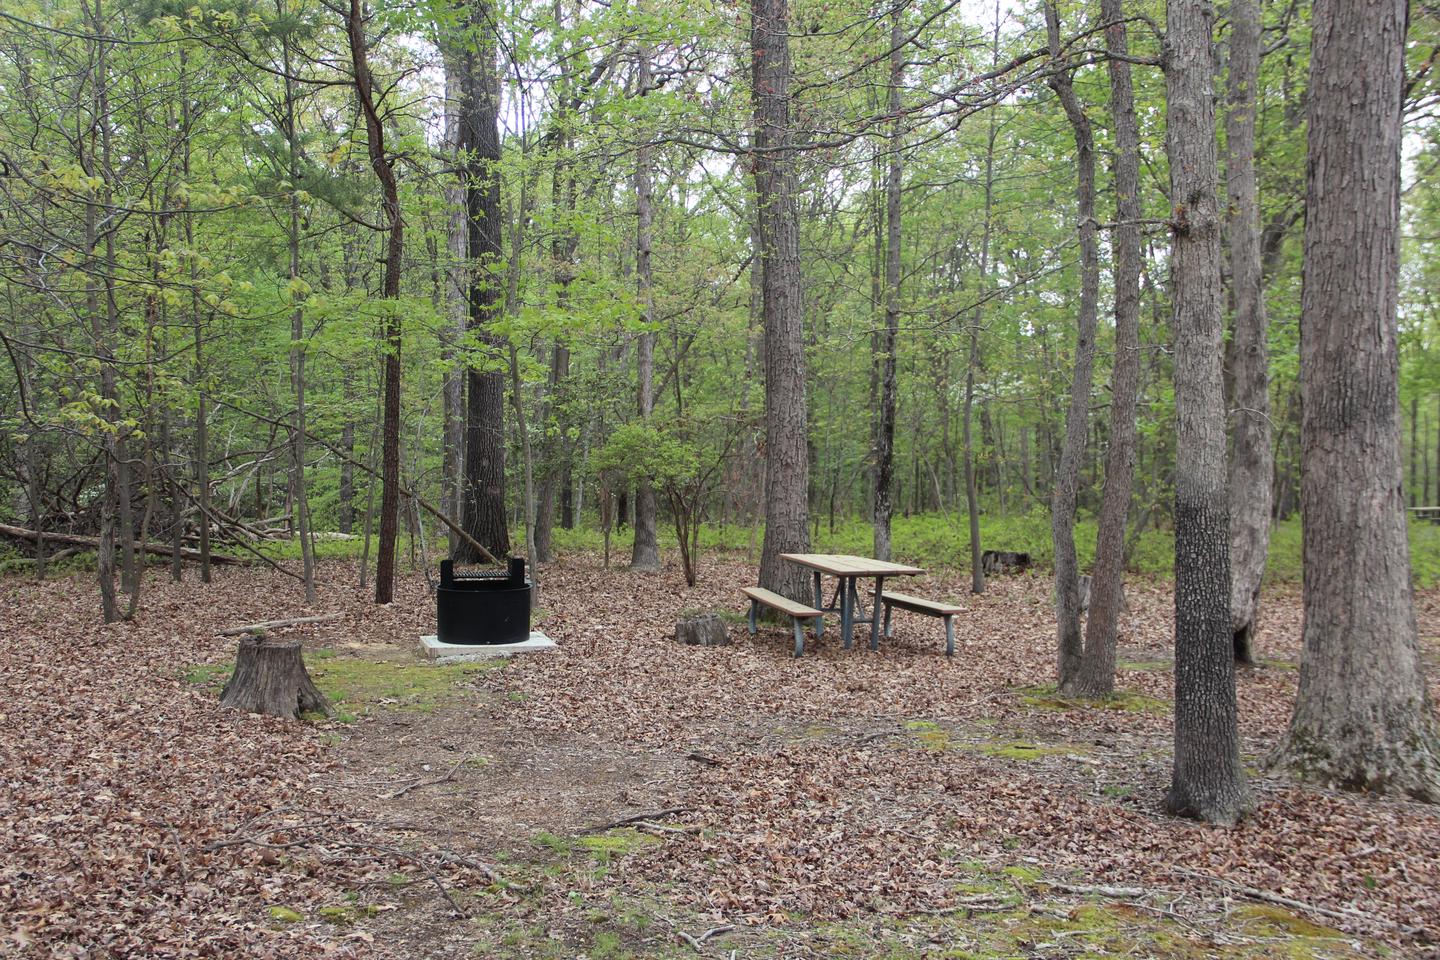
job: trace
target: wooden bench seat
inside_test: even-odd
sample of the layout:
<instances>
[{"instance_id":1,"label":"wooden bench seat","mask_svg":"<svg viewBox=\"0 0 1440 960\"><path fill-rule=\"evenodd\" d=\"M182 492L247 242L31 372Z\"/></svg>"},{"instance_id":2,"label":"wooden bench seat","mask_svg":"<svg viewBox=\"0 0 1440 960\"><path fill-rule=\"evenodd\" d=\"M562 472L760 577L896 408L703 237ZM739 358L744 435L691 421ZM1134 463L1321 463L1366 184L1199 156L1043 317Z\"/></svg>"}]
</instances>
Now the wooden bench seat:
<instances>
[{"instance_id":1,"label":"wooden bench seat","mask_svg":"<svg viewBox=\"0 0 1440 960\"><path fill-rule=\"evenodd\" d=\"M820 638L823 634L823 615L821 611L792 600L780 594L761 587L742 587L741 591L751 600L749 615L749 631L753 636L758 630L757 615L760 607L765 606L779 611L790 617L793 625L795 642L794 656L798 657L802 656L804 643L803 622L809 620L814 622L815 637Z\"/></svg>"},{"instance_id":2,"label":"wooden bench seat","mask_svg":"<svg viewBox=\"0 0 1440 960\"><path fill-rule=\"evenodd\" d=\"M954 656L954 641L953 618L964 611L963 607L952 603L937 601L899 592L885 592L879 598L884 610L884 633L887 638L893 636L891 619L893 608L897 607L924 615L943 618L946 632L946 656Z\"/></svg>"}]
</instances>

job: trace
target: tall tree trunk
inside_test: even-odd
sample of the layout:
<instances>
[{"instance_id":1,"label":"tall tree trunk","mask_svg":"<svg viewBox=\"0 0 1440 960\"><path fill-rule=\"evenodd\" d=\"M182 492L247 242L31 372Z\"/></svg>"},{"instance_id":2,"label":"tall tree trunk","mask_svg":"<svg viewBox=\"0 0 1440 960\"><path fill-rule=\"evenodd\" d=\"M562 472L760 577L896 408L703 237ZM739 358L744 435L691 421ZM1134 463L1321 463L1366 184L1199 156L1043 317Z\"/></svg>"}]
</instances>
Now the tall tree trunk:
<instances>
[{"instance_id":1,"label":"tall tree trunk","mask_svg":"<svg viewBox=\"0 0 1440 960\"><path fill-rule=\"evenodd\" d=\"M306 604L314 605L318 599L315 586L313 540L311 536L306 485L306 364L303 300L300 282L300 248L299 153L300 147L296 122L295 95L289 39L281 36L284 95L282 129L286 142L289 187L287 235L289 279L288 294L294 304L291 314L291 340L288 352L292 393L295 405L290 436L291 469L289 479L293 509L299 533Z\"/></svg>"},{"instance_id":2,"label":"tall tree trunk","mask_svg":"<svg viewBox=\"0 0 1440 960\"><path fill-rule=\"evenodd\" d=\"M1269 539L1273 461L1269 393L1267 324L1262 285L1259 212L1255 163L1256 103L1261 36L1258 0L1231 0L1229 13L1231 25L1227 119L1229 239L1234 312L1230 354L1234 409L1232 457L1230 464L1231 613L1234 656L1238 664L1254 664L1253 639Z\"/></svg>"},{"instance_id":3,"label":"tall tree trunk","mask_svg":"<svg viewBox=\"0 0 1440 960\"><path fill-rule=\"evenodd\" d=\"M1106 23L1106 48L1113 56L1108 62L1116 154L1114 173L1118 225L1110 238L1114 259L1115 354L1113 363L1109 445L1105 456L1105 478L1086 623L1084 652L1076 671L1061 691L1071 696L1102 697L1113 693L1119 616L1123 603L1126 525L1131 497L1136 446L1140 361L1139 324L1140 302L1140 262L1139 137L1128 52L1128 41L1121 0L1102 0L1102 18Z\"/></svg>"},{"instance_id":4,"label":"tall tree trunk","mask_svg":"<svg viewBox=\"0 0 1440 960\"><path fill-rule=\"evenodd\" d=\"M1085 455L1096 336L1099 271L1095 213L1095 162L1093 129L1073 88L1069 71L1057 69L1047 81L1060 101L1074 134L1077 164L1076 206L1080 253L1080 290L1076 321L1076 343L1064 442L1052 494L1052 539L1054 550L1058 683L1062 689L1072 683L1083 657L1077 561L1074 532L1081 464ZM1054 2L1047 2L1044 8L1051 59L1058 68L1062 58L1058 16Z\"/></svg>"},{"instance_id":5,"label":"tall tree trunk","mask_svg":"<svg viewBox=\"0 0 1440 960\"><path fill-rule=\"evenodd\" d=\"M1214 10L1210 0L1169 0L1167 7L1167 150L1171 170L1174 381L1176 427L1175 484L1175 701L1173 778L1166 805L1172 814L1231 825L1249 810L1252 803L1240 756L1230 615L1229 533L1222 358L1221 255L1217 197L1212 45Z\"/></svg>"},{"instance_id":6,"label":"tall tree trunk","mask_svg":"<svg viewBox=\"0 0 1440 960\"><path fill-rule=\"evenodd\" d=\"M462 519L463 529L497 558L510 552L505 499L504 367L505 344L487 327L498 313L502 293L498 265L502 262L499 165L501 154L498 124L499 86L496 73L495 10L490 0L472 0L468 16L476 47L464 54L461 143L466 159L465 199L468 218L468 250L471 260L469 291L469 326L486 349L486 369L469 369L467 384ZM461 563L476 563L483 558L464 540L455 546L454 558Z\"/></svg>"},{"instance_id":7,"label":"tall tree trunk","mask_svg":"<svg viewBox=\"0 0 1440 960\"><path fill-rule=\"evenodd\" d=\"M654 404L654 359L655 333L649 327L654 321L654 304L652 258L653 192L650 147L643 144L637 149L634 182L637 218L636 231L636 273L638 302L642 311L642 330L636 342L637 410L641 422L648 425L652 417ZM634 508L634 534L631 563L631 569L646 571L659 570L660 564L657 540L656 518L657 506L654 488L647 479L641 477L636 486ZM643 97L652 85L649 51L643 48L638 51L638 86Z\"/></svg>"},{"instance_id":8,"label":"tall tree trunk","mask_svg":"<svg viewBox=\"0 0 1440 960\"><path fill-rule=\"evenodd\" d=\"M894 476L894 441L897 399L896 355L899 326L901 287L901 199L903 174L902 135L902 85L904 70L904 47L903 0L897 0L891 12L888 110L894 118L889 146L889 159L885 188L885 245L884 268L885 296L884 327L879 349L879 408L874 439L875 476L873 534L875 558L889 560L892 554L891 533L892 499Z\"/></svg>"},{"instance_id":9,"label":"tall tree trunk","mask_svg":"<svg viewBox=\"0 0 1440 960\"><path fill-rule=\"evenodd\" d=\"M445 185L445 207L448 212L446 231L448 261L444 301L448 321L443 342L443 355L446 362L443 389L444 444L442 508L452 517L462 517L464 498L465 388L466 372L461 349L467 326L468 298L468 227L463 178L457 177ZM446 155L453 157L457 169L461 169L461 105L464 95L459 54L448 49L444 57L446 100L444 115ZM450 529L447 540L449 552L454 553L459 543L458 535Z\"/></svg>"},{"instance_id":10,"label":"tall tree trunk","mask_svg":"<svg viewBox=\"0 0 1440 960\"><path fill-rule=\"evenodd\" d=\"M208 407L203 349L203 331L198 266L195 257L187 257L188 285L190 290L189 305L195 369L196 404L193 463L196 502L199 514L197 518L201 582L211 583L211 519L208 432ZM191 183L193 114L194 104L189 89L188 51L182 47L180 54L180 70L179 85L181 100L181 171L184 182ZM194 227L194 214L187 209L180 214L181 225L187 250L195 250Z\"/></svg>"},{"instance_id":11,"label":"tall tree trunk","mask_svg":"<svg viewBox=\"0 0 1440 960\"><path fill-rule=\"evenodd\" d=\"M1410 490L1410 507L1417 507L1421 504L1416 497L1416 485L1420 478L1420 471L1418 471L1418 456L1420 456L1420 439L1417 434L1417 430L1420 425L1420 395L1418 392L1410 397L1410 481L1406 485Z\"/></svg>"},{"instance_id":12,"label":"tall tree trunk","mask_svg":"<svg viewBox=\"0 0 1440 960\"><path fill-rule=\"evenodd\" d=\"M982 550L973 435L973 414L976 372L980 362L980 328L983 315L983 305L989 273L990 248L993 229L994 157L998 131L996 112L992 109L988 114L987 146L984 167L984 216L976 304L971 316L962 417L962 442L971 562L972 592L980 595L985 589L985 576L982 565ZM998 63L1001 22L1001 5L997 0L992 38L992 65Z\"/></svg>"},{"instance_id":13,"label":"tall tree trunk","mask_svg":"<svg viewBox=\"0 0 1440 960\"><path fill-rule=\"evenodd\" d=\"M387 604L393 599L400 484L401 369L402 323L398 312L404 242L404 228L392 158L387 155L384 130L374 91L369 65L361 0L350 0L346 23L357 102L365 121L368 153L372 169L380 183L387 241L382 296L386 302L383 329L385 347L383 400L382 483L376 570L376 604Z\"/></svg>"},{"instance_id":14,"label":"tall tree trunk","mask_svg":"<svg viewBox=\"0 0 1440 960\"><path fill-rule=\"evenodd\" d=\"M1401 111L1407 7L1404 0L1316 0L1311 67L1301 335L1302 483L1304 590L1303 648L1295 712L1278 758L1281 765L1301 775L1339 786L1440 802L1440 736L1420 661L1401 480L1398 397L1397 318L1401 159Z\"/></svg>"},{"instance_id":15,"label":"tall tree trunk","mask_svg":"<svg viewBox=\"0 0 1440 960\"><path fill-rule=\"evenodd\" d=\"M809 550L808 511L809 463L801 269L790 126L790 78L788 0L751 0L752 89L755 129L752 166L755 178L762 281L766 413L765 528L760 568L760 585L801 601L810 596L808 578L801 566L781 560L781 553Z\"/></svg>"}]
</instances>

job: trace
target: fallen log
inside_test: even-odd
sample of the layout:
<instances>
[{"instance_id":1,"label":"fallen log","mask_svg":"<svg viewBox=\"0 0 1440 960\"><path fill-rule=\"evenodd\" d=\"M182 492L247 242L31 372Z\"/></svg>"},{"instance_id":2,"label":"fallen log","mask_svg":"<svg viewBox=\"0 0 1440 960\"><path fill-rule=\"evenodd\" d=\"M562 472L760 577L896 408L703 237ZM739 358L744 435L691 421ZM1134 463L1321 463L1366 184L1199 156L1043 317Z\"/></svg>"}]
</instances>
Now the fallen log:
<instances>
[{"instance_id":1,"label":"fallen log","mask_svg":"<svg viewBox=\"0 0 1440 960\"><path fill-rule=\"evenodd\" d=\"M48 532L43 533L28 529L0 523L0 536L32 544L42 537L47 542L60 543L85 549L99 549L99 538L76 534ZM158 556L169 557L173 554L173 547L168 544L136 544L135 550ZM210 559L213 564L242 564L246 562L241 558L228 555L211 553ZM182 549L180 553L184 560L198 561L202 558L198 550Z\"/></svg>"},{"instance_id":2,"label":"fallen log","mask_svg":"<svg viewBox=\"0 0 1440 960\"><path fill-rule=\"evenodd\" d=\"M336 612L326 614L259 622L225 629L216 632L216 636L235 636L284 627L306 624L329 622L341 619L344 614Z\"/></svg>"}]
</instances>

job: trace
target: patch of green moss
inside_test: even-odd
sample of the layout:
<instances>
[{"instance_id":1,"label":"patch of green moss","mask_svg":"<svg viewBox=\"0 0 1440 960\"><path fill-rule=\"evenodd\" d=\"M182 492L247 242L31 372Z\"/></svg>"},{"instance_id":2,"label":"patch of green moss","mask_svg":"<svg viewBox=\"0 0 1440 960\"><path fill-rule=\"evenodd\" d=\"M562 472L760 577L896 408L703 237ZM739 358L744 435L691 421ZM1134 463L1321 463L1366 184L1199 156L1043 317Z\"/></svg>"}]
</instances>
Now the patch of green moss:
<instances>
[{"instance_id":1,"label":"patch of green moss","mask_svg":"<svg viewBox=\"0 0 1440 960\"><path fill-rule=\"evenodd\" d=\"M307 668L316 684L335 708L340 722L349 722L378 708L430 713L443 702L457 695L459 684L470 677L503 667L506 661L502 658L469 663L439 665L420 663L373 661L360 658L340 657L323 658L307 655Z\"/></svg>"},{"instance_id":2,"label":"patch of green moss","mask_svg":"<svg viewBox=\"0 0 1440 960\"><path fill-rule=\"evenodd\" d=\"M1235 913L1244 923L1263 935L1285 935L1316 939L1332 939L1344 937L1341 932L1333 928L1314 923L1298 915L1277 906L1261 905L1249 905L1237 909Z\"/></svg>"},{"instance_id":3,"label":"patch of green moss","mask_svg":"<svg viewBox=\"0 0 1440 960\"><path fill-rule=\"evenodd\" d=\"M282 923L290 923L299 922L304 919L304 915L298 911L286 906L273 906L268 909L268 913L272 920Z\"/></svg>"},{"instance_id":4,"label":"patch of green moss","mask_svg":"<svg viewBox=\"0 0 1440 960\"><path fill-rule=\"evenodd\" d=\"M619 828L603 832L573 837L560 836L543 830L534 836L535 843L557 854L583 853L603 863L615 857L623 856L647 846L658 842L658 838L631 828Z\"/></svg>"},{"instance_id":5,"label":"patch of green moss","mask_svg":"<svg viewBox=\"0 0 1440 960\"><path fill-rule=\"evenodd\" d=\"M218 689L226 683L233 672L234 667L233 663L224 663L220 664L198 664L185 668L180 675L183 682L193 685L211 687Z\"/></svg>"},{"instance_id":6,"label":"patch of green moss","mask_svg":"<svg viewBox=\"0 0 1440 960\"><path fill-rule=\"evenodd\" d=\"M359 905L353 904L327 906L319 908L317 912L318 917L333 924L342 925L351 923L359 919L375 916L379 912L379 908L373 905Z\"/></svg>"},{"instance_id":7,"label":"patch of green moss","mask_svg":"<svg viewBox=\"0 0 1440 960\"><path fill-rule=\"evenodd\" d=\"M952 745L952 734L933 721L923 720L911 720L904 723L904 728L914 735L915 739L928 749L935 751L944 751L950 749Z\"/></svg>"},{"instance_id":8,"label":"patch of green moss","mask_svg":"<svg viewBox=\"0 0 1440 960\"><path fill-rule=\"evenodd\" d=\"M1012 741L1000 743L990 743L978 745L972 748L983 755L1003 759L1023 761L1035 760L1043 757L1081 752L1078 748L1072 746L1044 745L1022 741Z\"/></svg>"}]
</instances>

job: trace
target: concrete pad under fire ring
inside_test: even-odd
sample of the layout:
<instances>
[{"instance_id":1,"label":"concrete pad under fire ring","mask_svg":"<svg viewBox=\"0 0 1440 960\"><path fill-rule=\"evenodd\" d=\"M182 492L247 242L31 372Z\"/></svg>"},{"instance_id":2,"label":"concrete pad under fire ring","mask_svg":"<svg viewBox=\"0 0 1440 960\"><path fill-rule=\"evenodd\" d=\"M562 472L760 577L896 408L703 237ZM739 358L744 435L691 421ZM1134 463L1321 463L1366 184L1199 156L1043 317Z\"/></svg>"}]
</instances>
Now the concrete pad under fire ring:
<instances>
[{"instance_id":1,"label":"concrete pad under fire ring","mask_svg":"<svg viewBox=\"0 0 1440 960\"><path fill-rule=\"evenodd\" d=\"M546 635L538 631L532 631L526 640L514 643L485 645L477 644L453 644L440 641L436 635L424 635L420 641L425 657L437 663L449 663L470 662L498 657L507 657L515 654L541 652L558 649L558 645Z\"/></svg>"}]
</instances>

